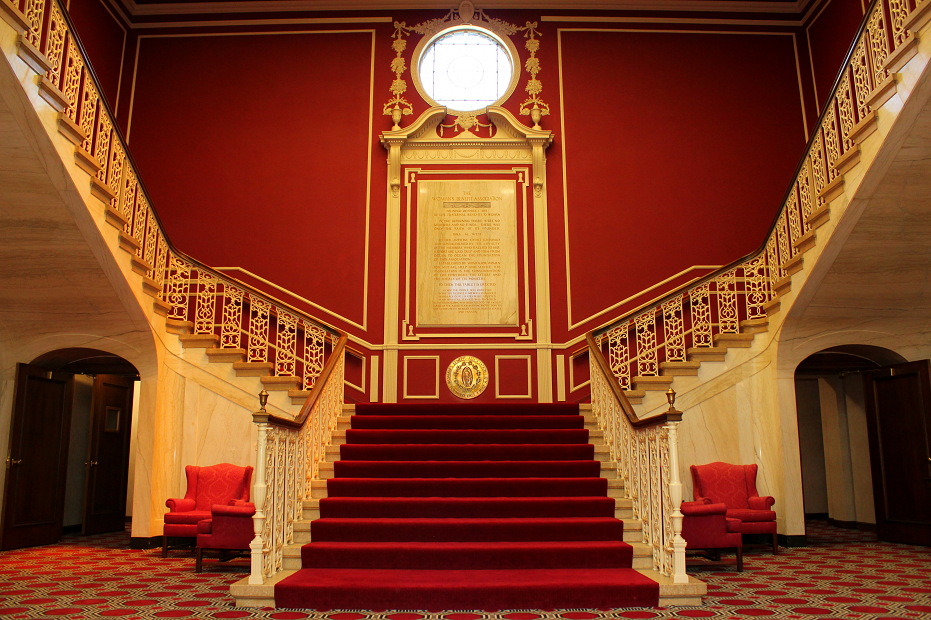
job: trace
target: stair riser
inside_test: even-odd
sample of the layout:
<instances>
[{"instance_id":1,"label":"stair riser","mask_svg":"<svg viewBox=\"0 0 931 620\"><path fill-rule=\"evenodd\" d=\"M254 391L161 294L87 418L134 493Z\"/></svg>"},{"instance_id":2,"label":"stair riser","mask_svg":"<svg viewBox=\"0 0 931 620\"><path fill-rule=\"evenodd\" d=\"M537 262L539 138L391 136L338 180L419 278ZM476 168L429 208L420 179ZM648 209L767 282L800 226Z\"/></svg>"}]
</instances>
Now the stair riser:
<instances>
[{"instance_id":1,"label":"stair riser","mask_svg":"<svg viewBox=\"0 0 931 620\"><path fill-rule=\"evenodd\" d=\"M584 417L577 415L572 416L396 416L354 416L351 421L350 428L359 430L422 429L473 430L484 429L581 429L584 425Z\"/></svg>"},{"instance_id":2,"label":"stair riser","mask_svg":"<svg viewBox=\"0 0 931 620\"><path fill-rule=\"evenodd\" d=\"M347 498L331 498L321 502L319 513L324 518L519 518L615 517L616 509L613 501L607 498L582 499L574 502L574 498L561 498L554 502L547 498L535 499L478 500L474 499L440 499L436 498L404 500L392 499L355 501Z\"/></svg>"},{"instance_id":3,"label":"stair riser","mask_svg":"<svg viewBox=\"0 0 931 620\"><path fill-rule=\"evenodd\" d=\"M617 541L623 538L623 523L610 518L596 519L507 519L493 520L471 519L466 520L444 519L321 519L311 523L311 541L316 542L445 542L555 541Z\"/></svg>"},{"instance_id":4,"label":"stair riser","mask_svg":"<svg viewBox=\"0 0 931 620\"><path fill-rule=\"evenodd\" d=\"M607 480L602 478L548 479L514 479L464 480L448 479L396 480L332 479L327 482L327 492L330 497L555 497L604 496L607 491Z\"/></svg>"},{"instance_id":5,"label":"stair riser","mask_svg":"<svg viewBox=\"0 0 931 620\"><path fill-rule=\"evenodd\" d=\"M337 478L403 478L407 477L428 478L499 478L542 477L601 477L601 465L596 461L486 462L424 462L420 461L400 462L383 462L341 461L334 464L324 464L321 468L321 476L332 471Z\"/></svg>"},{"instance_id":6,"label":"stair riser","mask_svg":"<svg viewBox=\"0 0 931 620\"><path fill-rule=\"evenodd\" d=\"M438 545L432 545L428 548L413 548L409 545L376 545L369 548L328 548L324 545L308 545L302 550L303 566L321 568L438 569L524 569L557 568L629 568L632 564L632 549L626 545L607 544L600 548L593 545L586 545L573 549L542 544L536 548L463 548L459 545L445 549Z\"/></svg>"},{"instance_id":7,"label":"stair riser","mask_svg":"<svg viewBox=\"0 0 931 620\"><path fill-rule=\"evenodd\" d=\"M383 430L350 429L345 432L345 437L341 437L339 433L334 433L333 444L339 439L345 443L362 444L527 444L589 444L590 432L584 429L546 430ZM595 437L596 431L591 433Z\"/></svg>"}]
</instances>

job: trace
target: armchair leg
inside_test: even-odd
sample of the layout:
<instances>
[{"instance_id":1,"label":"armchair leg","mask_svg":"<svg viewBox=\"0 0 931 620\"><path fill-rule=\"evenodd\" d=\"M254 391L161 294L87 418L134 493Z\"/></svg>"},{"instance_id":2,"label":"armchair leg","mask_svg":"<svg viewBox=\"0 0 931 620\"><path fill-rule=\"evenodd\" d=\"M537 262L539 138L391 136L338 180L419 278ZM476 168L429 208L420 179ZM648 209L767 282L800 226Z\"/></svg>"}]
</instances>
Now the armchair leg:
<instances>
[{"instance_id":1,"label":"armchair leg","mask_svg":"<svg viewBox=\"0 0 931 620\"><path fill-rule=\"evenodd\" d=\"M168 537L167 535L163 535L162 539L162 558L167 558L168 556Z\"/></svg>"},{"instance_id":2,"label":"armchair leg","mask_svg":"<svg viewBox=\"0 0 931 620\"><path fill-rule=\"evenodd\" d=\"M195 573L201 573L202 569L203 549L200 547L195 547Z\"/></svg>"},{"instance_id":3,"label":"armchair leg","mask_svg":"<svg viewBox=\"0 0 931 620\"><path fill-rule=\"evenodd\" d=\"M742 547L736 547L736 564L738 573L743 571L743 558Z\"/></svg>"},{"instance_id":4,"label":"armchair leg","mask_svg":"<svg viewBox=\"0 0 931 620\"><path fill-rule=\"evenodd\" d=\"M773 533L773 537L772 541L773 545L773 554L776 555L779 553L778 550L778 535L777 533Z\"/></svg>"}]
</instances>

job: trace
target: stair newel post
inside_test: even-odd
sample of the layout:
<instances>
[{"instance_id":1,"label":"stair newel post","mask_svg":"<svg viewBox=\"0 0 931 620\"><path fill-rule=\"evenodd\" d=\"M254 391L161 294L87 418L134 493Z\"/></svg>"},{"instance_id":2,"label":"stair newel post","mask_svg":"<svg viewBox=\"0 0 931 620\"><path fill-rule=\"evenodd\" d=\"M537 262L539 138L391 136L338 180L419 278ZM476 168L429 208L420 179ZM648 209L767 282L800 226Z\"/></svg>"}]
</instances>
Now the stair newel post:
<instances>
[{"instance_id":1,"label":"stair newel post","mask_svg":"<svg viewBox=\"0 0 931 620\"><path fill-rule=\"evenodd\" d=\"M265 542L262 537L266 521L265 504L267 491L266 474L267 439L269 427L268 421L269 417L265 407L269 394L263 389L259 395L261 409L253 414L253 421L257 426L257 444L255 473L256 477L255 484L253 488L253 499L256 510L253 519L255 537L250 544L251 556L251 573L249 579L249 585L260 585L264 583L264 552Z\"/></svg>"},{"instance_id":2,"label":"stair newel post","mask_svg":"<svg viewBox=\"0 0 931 620\"><path fill-rule=\"evenodd\" d=\"M674 408L675 392L671 387L667 392L667 399L669 403L669 408L666 413L668 422L664 425L667 435L670 469L669 474L669 491L672 508L671 516L673 536L672 544L673 556L673 583L688 583L688 577L686 573L685 553L686 542L681 536L683 516L681 511L682 495L682 486L679 474L678 439L678 426L683 414Z\"/></svg>"}]
</instances>

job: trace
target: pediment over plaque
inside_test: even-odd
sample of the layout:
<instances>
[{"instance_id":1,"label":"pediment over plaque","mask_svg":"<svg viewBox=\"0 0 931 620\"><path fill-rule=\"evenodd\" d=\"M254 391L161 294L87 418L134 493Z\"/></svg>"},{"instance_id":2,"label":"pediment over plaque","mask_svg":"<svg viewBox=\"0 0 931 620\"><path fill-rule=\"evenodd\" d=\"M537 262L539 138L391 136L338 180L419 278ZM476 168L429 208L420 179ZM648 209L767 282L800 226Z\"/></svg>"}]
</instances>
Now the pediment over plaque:
<instances>
[{"instance_id":1,"label":"pediment over plaque","mask_svg":"<svg viewBox=\"0 0 931 620\"><path fill-rule=\"evenodd\" d=\"M529 128L522 123L508 110L499 106L489 106L485 112L496 130L493 136L481 136L467 130L448 138L439 135L437 129L447 116L447 108L438 105L427 110L417 119L406 127L383 132L380 137L381 143L389 152L389 176L392 193L397 198L401 183L400 170L402 164L431 162L454 163L492 162L533 164L533 188L537 197L542 196L545 176L542 169L545 164L544 151L553 141L553 131Z\"/></svg>"}]
</instances>

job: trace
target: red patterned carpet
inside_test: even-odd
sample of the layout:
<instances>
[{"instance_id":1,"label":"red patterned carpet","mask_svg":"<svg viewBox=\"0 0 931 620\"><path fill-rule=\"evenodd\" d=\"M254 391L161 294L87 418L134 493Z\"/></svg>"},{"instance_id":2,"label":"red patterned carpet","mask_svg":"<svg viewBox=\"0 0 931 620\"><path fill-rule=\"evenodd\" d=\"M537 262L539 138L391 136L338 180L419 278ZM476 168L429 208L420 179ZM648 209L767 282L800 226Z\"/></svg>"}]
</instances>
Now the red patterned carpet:
<instances>
[{"instance_id":1,"label":"red patterned carpet","mask_svg":"<svg viewBox=\"0 0 931 620\"><path fill-rule=\"evenodd\" d=\"M68 536L59 545L0 553L0 616L7 618L123 618L127 620L163 618L247 618L355 620L526 620L620 618L786 618L810 620L830 619L931 618L931 549L878 542L868 534L829 527L822 522L808 522L809 547L790 549L777 556L758 548L746 551L744 573L721 570L689 570L709 584L704 607L607 611L603 610L415 613L405 612L321 612L235 609L228 593L229 584L245 575L245 569L211 567L199 576L193 572L193 557L178 551L164 561L157 551L129 551L129 533L84 537Z\"/></svg>"}]
</instances>

